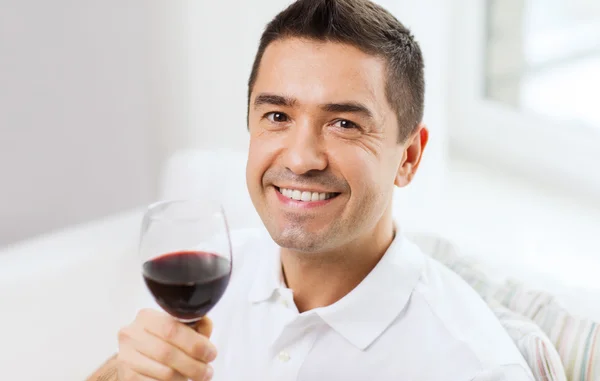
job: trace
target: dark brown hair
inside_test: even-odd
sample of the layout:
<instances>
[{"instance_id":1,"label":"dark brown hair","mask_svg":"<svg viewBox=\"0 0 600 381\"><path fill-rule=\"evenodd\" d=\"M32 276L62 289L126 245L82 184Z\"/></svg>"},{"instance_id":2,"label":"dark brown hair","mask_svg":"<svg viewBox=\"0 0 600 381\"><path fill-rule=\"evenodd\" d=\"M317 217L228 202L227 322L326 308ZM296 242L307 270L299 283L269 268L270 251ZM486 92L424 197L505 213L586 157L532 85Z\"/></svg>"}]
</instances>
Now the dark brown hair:
<instances>
[{"instance_id":1,"label":"dark brown hair","mask_svg":"<svg viewBox=\"0 0 600 381\"><path fill-rule=\"evenodd\" d=\"M272 42L286 38L305 38L320 41L328 41L349 44L369 54L376 55L384 58L387 65L386 95L391 106L396 113L399 127L399 141L403 141L414 131L423 118L424 100L424 64L420 47L408 29L384 8L367 0L297 0L276 16L266 27L261 38L248 83L248 102L257 77L261 59L266 49Z\"/></svg>"}]
</instances>

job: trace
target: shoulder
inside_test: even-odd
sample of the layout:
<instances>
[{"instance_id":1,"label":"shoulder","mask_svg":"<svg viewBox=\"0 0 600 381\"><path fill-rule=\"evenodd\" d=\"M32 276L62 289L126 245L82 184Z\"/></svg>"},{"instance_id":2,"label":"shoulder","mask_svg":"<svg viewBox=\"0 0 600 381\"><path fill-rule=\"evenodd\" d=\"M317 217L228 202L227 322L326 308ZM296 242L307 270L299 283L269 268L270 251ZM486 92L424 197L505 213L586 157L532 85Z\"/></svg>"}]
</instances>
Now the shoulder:
<instances>
[{"instance_id":1,"label":"shoulder","mask_svg":"<svg viewBox=\"0 0 600 381\"><path fill-rule=\"evenodd\" d=\"M462 278L439 262L422 252L418 246L406 239L405 243L410 250L417 250L422 254L424 263L421 277L413 293L413 301L415 306L419 306L422 315L428 317L427 322L435 328L440 340L446 343L445 347L454 351L463 352L461 358L469 360L474 375L489 369L493 369L497 372L505 369L527 369L524 359L496 317L483 299Z\"/></svg>"}]
</instances>

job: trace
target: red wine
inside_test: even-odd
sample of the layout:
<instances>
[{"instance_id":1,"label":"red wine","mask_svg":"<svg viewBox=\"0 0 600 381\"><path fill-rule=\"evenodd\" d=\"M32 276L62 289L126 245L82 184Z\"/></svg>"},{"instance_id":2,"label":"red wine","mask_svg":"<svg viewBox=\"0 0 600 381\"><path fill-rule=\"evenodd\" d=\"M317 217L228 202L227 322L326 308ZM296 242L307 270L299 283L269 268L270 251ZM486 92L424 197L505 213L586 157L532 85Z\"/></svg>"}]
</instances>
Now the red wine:
<instances>
[{"instance_id":1,"label":"red wine","mask_svg":"<svg viewBox=\"0 0 600 381\"><path fill-rule=\"evenodd\" d=\"M195 251L180 251L182 252L169 253L143 263L143 275L146 284L156 301L166 312L175 317L184 320L192 320L205 316L208 311L212 309L222 296L228 284L231 273L231 262L227 259L210 253Z\"/></svg>"}]
</instances>

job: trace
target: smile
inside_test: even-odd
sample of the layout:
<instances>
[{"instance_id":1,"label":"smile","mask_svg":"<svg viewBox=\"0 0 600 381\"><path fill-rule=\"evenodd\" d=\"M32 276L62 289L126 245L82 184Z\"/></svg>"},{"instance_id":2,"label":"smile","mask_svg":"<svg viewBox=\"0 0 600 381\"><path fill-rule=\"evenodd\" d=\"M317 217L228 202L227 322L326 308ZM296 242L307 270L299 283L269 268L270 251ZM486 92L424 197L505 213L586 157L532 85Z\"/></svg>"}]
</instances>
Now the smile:
<instances>
[{"instance_id":1,"label":"smile","mask_svg":"<svg viewBox=\"0 0 600 381\"><path fill-rule=\"evenodd\" d=\"M323 201L336 197L340 193L325 193L319 192L303 191L295 189L280 188L276 187L277 191L287 198L298 201L307 202Z\"/></svg>"}]
</instances>

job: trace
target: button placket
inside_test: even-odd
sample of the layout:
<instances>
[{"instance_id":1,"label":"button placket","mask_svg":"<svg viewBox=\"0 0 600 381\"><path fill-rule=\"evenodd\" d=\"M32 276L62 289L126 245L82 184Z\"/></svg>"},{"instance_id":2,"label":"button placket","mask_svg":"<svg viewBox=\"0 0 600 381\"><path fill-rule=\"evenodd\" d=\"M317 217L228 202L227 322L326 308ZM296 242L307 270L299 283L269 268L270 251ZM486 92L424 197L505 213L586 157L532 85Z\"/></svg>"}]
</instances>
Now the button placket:
<instances>
[{"instance_id":1,"label":"button placket","mask_svg":"<svg viewBox=\"0 0 600 381\"><path fill-rule=\"evenodd\" d=\"M273 380L296 380L301 368L317 337L317 332L309 329L315 325L311 323L312 317L307 319L306 315L293 322L288 324L274 344L275 348L270 374Z\"/></svg>"}]
</instances>

